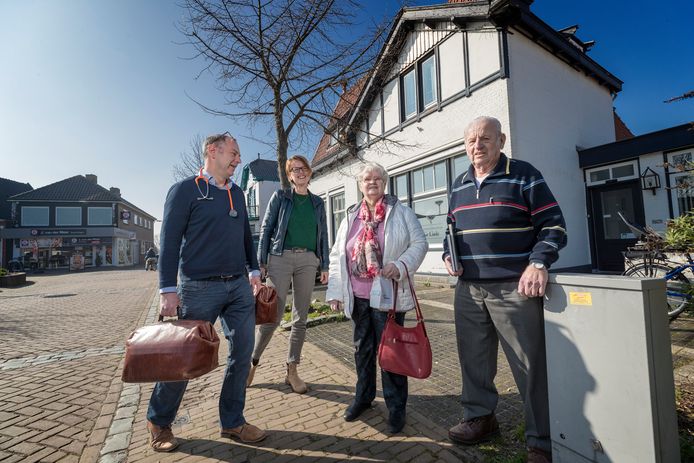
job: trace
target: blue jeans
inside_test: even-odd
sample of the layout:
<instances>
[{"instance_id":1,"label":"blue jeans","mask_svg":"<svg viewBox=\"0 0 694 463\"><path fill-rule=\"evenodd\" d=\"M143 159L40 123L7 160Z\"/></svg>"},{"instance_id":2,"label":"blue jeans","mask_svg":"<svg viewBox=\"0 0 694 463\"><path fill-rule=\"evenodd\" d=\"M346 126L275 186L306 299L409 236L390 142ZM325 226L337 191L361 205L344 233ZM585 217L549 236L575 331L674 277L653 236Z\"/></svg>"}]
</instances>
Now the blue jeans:
<instances>
[{"instance_id":1,"label":"blue jeans","mask_svg":"<svg viewBox=\"0 0 694 463\"><path fill-rule=\"evenodd\" d=\"M223 281L189 280L181 282L180 288L181 306L179 315L181 319L207 320L213 323L220 317L224 334L229 343L229 352L219 402L220 423L222 428L235 428L245 423L243 412L245 405L246 382L250 366L250 359L254 341L255 313L255 302L248 279L243 275L231 280ZM174 420L187 385L187 381L179 382L160 382L155 385L148 408L147 419L158 426L169 426Z\"/></svg>"},{"instance_id":2,"label":"blue jeans","mask_svg":"<svg viewBox=\"0 0 694 463\"><path fill-rule=\"evenodd\" d=\"M355 394L355 403L364 404L370 404L376 397L376 366L378 349L388 313L369 307L369 300L355 297L352 315L353 329L353 338L355 350L355 360L357 376L357 382ZM396 374L381 370L383 393L387 408L391 414L405 412L408 393L408 383L407 376ZM403 325L405 316L404 312L398 312L395 317L397 324Z\"/></svg>"}]
</instances>

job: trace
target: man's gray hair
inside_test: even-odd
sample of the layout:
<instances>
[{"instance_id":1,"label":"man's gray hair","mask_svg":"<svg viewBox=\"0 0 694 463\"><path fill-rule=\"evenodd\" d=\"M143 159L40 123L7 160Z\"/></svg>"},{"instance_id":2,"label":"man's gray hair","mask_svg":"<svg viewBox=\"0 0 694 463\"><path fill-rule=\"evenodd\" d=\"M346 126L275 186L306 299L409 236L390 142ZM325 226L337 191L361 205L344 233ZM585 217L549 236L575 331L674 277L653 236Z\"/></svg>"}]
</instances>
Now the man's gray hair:
<instances>
[{"instance_id":1,"label":"man's gray hair","mask_svg":"<svg viewBox=\"0 0 694 463\"><path fill-rule=\"evenodd\" d=\"M203 158L206 158L208 154L208 147L214 144L217 148L223 143L230 139L231 140L236 141L235 137L233 137L229 132L225 132L221 134L215 134L207 136L204 141L202 145L202 152Z\"/></svg>"},{"instance_id":2,"label":"man's gray hair","mask_svg":"<svg viewBox=\"0 0 694 463\"><path fill-rule=\"evenodd\" d=\"M469 123L467 125L464 130L464 137L468 137L467 136L471 128L479 123L487 122L493 124L497 130L498 137L501 137L502 133L502 128L501 124L499 120L493 117L489 116L479 116L474 119Z\"/></svg>"},{"instance_id":3,"label":"man's gray hair","mask_svg":"<svg viewBox=\"0 0 694 463\"><path fill-rule=\"evenodd\" d=\"M362 166L358 174L357 175L357 179L361 182L365 176L367 172L377 171L383 180L385 185L388 185L389 176L385 168L381 165L375 162L365 162Z\"/></svg>"}]
</instances>

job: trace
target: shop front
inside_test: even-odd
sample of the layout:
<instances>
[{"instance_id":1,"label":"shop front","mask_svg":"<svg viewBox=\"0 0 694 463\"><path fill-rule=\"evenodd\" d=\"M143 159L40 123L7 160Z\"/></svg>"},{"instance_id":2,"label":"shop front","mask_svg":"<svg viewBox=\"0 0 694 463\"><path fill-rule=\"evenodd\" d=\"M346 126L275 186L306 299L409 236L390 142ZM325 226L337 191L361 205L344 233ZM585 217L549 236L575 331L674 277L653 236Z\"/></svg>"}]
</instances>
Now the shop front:
<instances>
[{"instance_id":1,"label":"shop front","mask_svg":"<svg viewBox=\"0 0 694 463\"><path fill-rule=\"evenodd\" d=\"M12 238L12 260L20 264L26 269L32 270L45 269L63 269L80 270L86 268L106 266L126 266L133 265L133 244L135 240L134 232L112 229L83 229L61 230L14 229L8 231L14 235L25 235Z\"/></svg>"}]
</instances>

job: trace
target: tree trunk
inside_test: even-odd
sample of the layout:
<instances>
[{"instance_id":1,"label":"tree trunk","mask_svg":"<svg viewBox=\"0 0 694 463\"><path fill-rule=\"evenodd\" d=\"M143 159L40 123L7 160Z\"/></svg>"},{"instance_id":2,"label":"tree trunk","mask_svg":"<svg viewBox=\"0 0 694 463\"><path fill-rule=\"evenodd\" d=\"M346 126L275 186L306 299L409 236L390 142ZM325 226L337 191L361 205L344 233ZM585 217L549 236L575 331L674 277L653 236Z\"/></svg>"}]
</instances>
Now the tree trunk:
<instances>
[{"instance_id":1,"label":"tree trunk","mask_svg":"<svg viewBox=\"0 0 694 463\"><path fill-rule=\"evenodd\" d=\"M282 189L289 189L291 185L286 174L285 165L287 160L288 142L288 135L285 129L281 111L275 111L275 124L277 139L277 151L278 173ZM276 95L275 102L275 108L280 108L281 102L279 95Z\"/></svg>"}]
</instances>

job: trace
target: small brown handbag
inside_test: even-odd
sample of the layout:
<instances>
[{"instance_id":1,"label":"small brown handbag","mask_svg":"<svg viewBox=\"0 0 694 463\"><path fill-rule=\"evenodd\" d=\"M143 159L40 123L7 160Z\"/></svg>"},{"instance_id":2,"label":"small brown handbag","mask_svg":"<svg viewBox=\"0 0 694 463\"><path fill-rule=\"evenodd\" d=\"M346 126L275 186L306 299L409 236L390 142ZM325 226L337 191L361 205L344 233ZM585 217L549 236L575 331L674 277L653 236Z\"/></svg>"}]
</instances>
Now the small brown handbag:
<instances>
[{"instance_id":1,"label":"small brown handbag","mask_svg":"<svg viewBox=\"0 0 694 463\"><path fill-rule=\"evenodd\" d=\"M197 378L215 369L218 365L218 352L220 340L212 324L208 321L196 320L178 320L140 327L133 331L126 343L126 352L121 381L128 383L179 381Z\"/></svg>"},{"instance_id":2,"label":"small brown handbag","mask_svg":"<svg viewBox=\"0 0 694 463\"><path fill-rule=\"evenodd\" d=\"M256 323L257 325L276 322L278 308L277 305L277 294L275 288L262 283L256 297Z\"/></svg>"}]
</instances>

